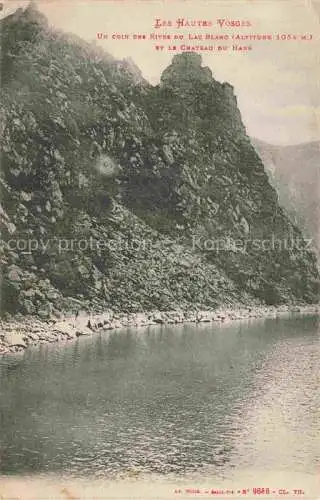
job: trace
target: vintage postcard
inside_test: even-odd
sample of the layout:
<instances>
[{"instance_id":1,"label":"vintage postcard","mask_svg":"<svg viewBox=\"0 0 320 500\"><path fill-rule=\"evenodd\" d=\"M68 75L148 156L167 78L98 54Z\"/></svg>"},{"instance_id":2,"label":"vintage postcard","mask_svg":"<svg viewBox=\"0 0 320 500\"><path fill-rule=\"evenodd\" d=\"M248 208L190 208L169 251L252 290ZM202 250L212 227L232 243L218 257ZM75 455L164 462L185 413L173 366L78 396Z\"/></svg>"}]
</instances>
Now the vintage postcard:
<instances>
[{"instance_id":1,"label":"vintage postcard","mask_svg":"<svg viewBox=\"0 0 320 500\"><path fill-rule=\"evenodd\" d=\"M0 217L1 221L0 414L0 500L209 499L319 500L320 496L319 356L320 158L320 1L314 0L41 0L31 2L5 1L0 4L1 54L1 122Z\"/></svg>"}]
</instances>

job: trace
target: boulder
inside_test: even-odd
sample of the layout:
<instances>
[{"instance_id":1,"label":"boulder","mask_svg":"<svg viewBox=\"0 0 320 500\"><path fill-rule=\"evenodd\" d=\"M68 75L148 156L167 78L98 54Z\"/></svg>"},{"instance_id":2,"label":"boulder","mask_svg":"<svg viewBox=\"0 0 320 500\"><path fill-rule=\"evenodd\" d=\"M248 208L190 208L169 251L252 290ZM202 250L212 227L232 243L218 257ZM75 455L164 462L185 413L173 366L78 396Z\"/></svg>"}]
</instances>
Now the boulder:
<instances>
[{"instance_id":1,"label":"boulder","mask_svg":"<svg viewBox=\"0 0 320 500\"><path fill-rule=\"evenodd\" d=\"M147 317L144 313L136 313L132 319L133 319L133 324L138 327L139 326L145 326L149 324L149 321Z\"/></svg>"},{"instance_id":2,"label":"boulder","mask_svg":"<svg viewBox=\"0 0 320 500\"><path fill-rule=\"evenodd\" d=\"M18 266L12 265L9 268L8 274L8 278L13 281L21 281L21 276L22 272L20 268Z\"/></svg>"},{"instance_id":3,"label":"boulder","mask_svg":"<svg viewBox=\"0 0 320 500\"><path fill-rule=\"evenodd\" d=\"M122 322L119 320L115 320L110 324L112 324L112 328L116 329L118 328L122 328L123 326Z\"/></svg>"},{"instance_id":4,"label":"boulder","mask_svg":"<svg viewBox=\"0 0 320 500\"><path fill-rule=\"evenodd\" d=\"M49 289L46 293L46 295L47 299L52 300L57 300L55 299L59 298L59 293L54 289Z\"/></svg>"},{"instance_id":5,"label":"boulder","mask_svg":"<svg viewBox=\"0 0 320 500\"><path fill-rule=\"evenodd\" d=\"M213 319L213 313L209 311L199 311L197 315L197 321L200 322L211 322Z\"/></svg>"},{"instance_id":6,"label":"boulder","mask_svg":"<svg viewBox=\"0 0 320 500\"><path fill-rule=\"evenodd\" d=\"M28 332L27 336L29 336L27 337L33 341L38 341L39 339L39 335L37 333L33 332Z\"/></svg>"},{"instance_id":7,"label":"boulder","mask_svg":"<svg viewBox=\"0 0 320 500\"><path fill-rule=\"evenodd\" d=\"M103 329L106 330L110 330L114 328L113 323L110 321L106 322L105 321Z\"/></svg>"},{"instance_id":8,"label":"boulder","mask_svg":"<svg viewBox=\"0 0 320 500\"><path fill-rule=\"evenodd\" d=\"M36 309L32 301L28 299L24 299L23 296L20 300L21 307L24 313L25 313L30 315L35 314Z\"/></svg>"},{"instance_id":9,"label":"boulder","mask_svg":"<svg viewBox=\"0 0 320 500\"><path fill-rule=\"evenodd\" d=\"M112 320L113 316L113 312L111 310L110 312L106 312L101 315L103 320L104 324L106 324Z\"/></svg>"},{"instance_id":10,"label":"boulder","mask_svg":"<svg viewBox=\"0 0 320 500\"><path fill-rule=\"evenodd\" d=\"M76 337L76 333L77 331L75 327L69 323L62 321L63 322L58 322L54 324L51 328L51 330L55 331L64 335L68 337L68 338L72 338Z\"/></svg>"},{"instance_id":11,"label":"boulder","mask_svg":"<svg viewBox=\"0 0 320 500\"><path fill-rule=\"evenodd\" d=\"M81 336L92 335L92 330L85 326L84 326L76 328L76 335L77 337Z\"/></svg>"},{"instance_id":12,"label":"boulder","mask_svg":"<svg viewBox=\"0 0 320 500\"><path fill-rule=\"evenodd\" d=\"M38 307L37 314L41 319L45 320L50 318L52 311L52 307L50 303L46 304L44 304L40 307L39 308Z\"/></svg>"},{"instance_id":13,"label":"boulder","mask_svg":"<svg viewBox=\"0 0 320 500\"><path fill-rule=\"evenodd\" d=\"M166 321L165 320L162 313L159 311L158 311L154 313L150 316L150 319L156 323L162 324Z\"/></svg>"},{"instance_id":14,"label":"boulder","mask_svg":"<svg viewBox=\"0 0 320 500\"><path fill-rule=\"evenodd\" d=\"M20 334L21 333L10 332L6 332L4 336L4 343L5 343L10 346L18 346L26 348L27 347L27 343L25 342L24 335Z\"/></svg>"}]
</instances>

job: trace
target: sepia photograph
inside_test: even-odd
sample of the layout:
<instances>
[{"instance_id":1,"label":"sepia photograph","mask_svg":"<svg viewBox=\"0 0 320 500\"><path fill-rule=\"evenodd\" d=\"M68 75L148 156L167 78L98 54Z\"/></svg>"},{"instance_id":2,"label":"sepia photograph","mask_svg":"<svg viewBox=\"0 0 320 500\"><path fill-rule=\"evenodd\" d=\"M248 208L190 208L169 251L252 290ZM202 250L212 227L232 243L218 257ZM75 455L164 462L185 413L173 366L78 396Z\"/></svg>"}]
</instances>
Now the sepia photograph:
<instances>
[{"instance_id":1,"label":"sepia photograph","mask_svg":"<svg viewBox=\"0 0 320 500\"><path fill-rule=\"evenodd\" d=\"M0 112L0 264L0 500L106 500L207 499L320 500L320 353L319 349L320 191L320 0L61 0L7 1L0 4L1 91Z\"/></svg>"}]
</instances>

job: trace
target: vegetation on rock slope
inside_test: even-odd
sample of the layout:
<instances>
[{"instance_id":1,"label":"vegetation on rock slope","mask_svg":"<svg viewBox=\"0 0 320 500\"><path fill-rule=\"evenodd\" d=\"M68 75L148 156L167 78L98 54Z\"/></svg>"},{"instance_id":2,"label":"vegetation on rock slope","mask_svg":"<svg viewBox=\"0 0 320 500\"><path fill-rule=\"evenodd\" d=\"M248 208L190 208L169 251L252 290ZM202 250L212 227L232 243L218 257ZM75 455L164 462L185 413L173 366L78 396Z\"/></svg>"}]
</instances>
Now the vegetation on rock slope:
<instances>
[{"instance_id":1,"label":"vegetation on rock slope","mask_svg":"<svg viewBox=\"0 0 320 500\"><path fill-rule=\"evenodd\" d=\"M1 71L3 78L2 123L1 215L2 225L2 311L19 312L47 317L54 312L84 306L97 310L107 307L127 311L189 307L214 307L218 305L257 302L277 303L302 301L313 302L317 299L317 273L314 255L302 248L262 249L260 243L272 236L280 240L301 238L301 233L290 221L278 203L276 192L270 185L262 163L246 135L232 87L215 81L209 69L201 67L201 58L194 54L178 54L162 75L160 86L153 87L146 82L131 61L118 61L96 47L76 38L52 30L43 16L33 6L20 10L2 21L2 48ZM17 241L38 242L31 252L18 250L15 245ZM212 241L239 242L221 250L213 250Z\"/></svg>"}]
</instances>

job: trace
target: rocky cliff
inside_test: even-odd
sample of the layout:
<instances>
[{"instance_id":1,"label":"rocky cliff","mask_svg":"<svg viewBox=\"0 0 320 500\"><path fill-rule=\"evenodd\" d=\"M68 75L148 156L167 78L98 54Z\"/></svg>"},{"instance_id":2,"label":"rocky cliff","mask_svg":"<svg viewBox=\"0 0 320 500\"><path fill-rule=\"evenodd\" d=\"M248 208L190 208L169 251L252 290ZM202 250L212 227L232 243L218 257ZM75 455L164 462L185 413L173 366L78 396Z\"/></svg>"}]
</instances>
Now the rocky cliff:
<instances>
[{"instance_id":1,"label":"rocky cliff","mask_svg":"<svg viewBox=\"0 0 320 500\"><path fill-rule=\"evenodd\" d=\"M80 307L96 310L107 308L123 311L188 308L211 308L226 304L313 302L317 300L317 272L314 255L301 243L302 234L279 205L276 191L270 184L262 162L246 134L232 86L215 80L198 55L186 53L174 57L170 66L163 72L160 85L153 87L146 82L132 60L117 61L94 45L51 29L46 20L33 6L15 13L1 21L2 47L1 67L3 94L1 109L2 127L1 197L2 247L2 312L37 314L45 318L60 311L74 310Z\"/></svg>"},{"instance_id":2,"label":"rocky cliff","mask_svg":"<svg viewBox=\"0 0 320 500\"><path fill-rule=\"evenodd\" d=\"M305 237L313 239L313 246L317 253L320 261L320 235L319 231L320 211L320 201L319 197L320 183L320 142L318 141L289 146L275 146L256 139L252 139L253 144L258 153L261 157L266 168L271 183L276 189L279 194L279 200L282 205L288 212L292 219L303 231Z\"/></svg>"}]
</instances>

